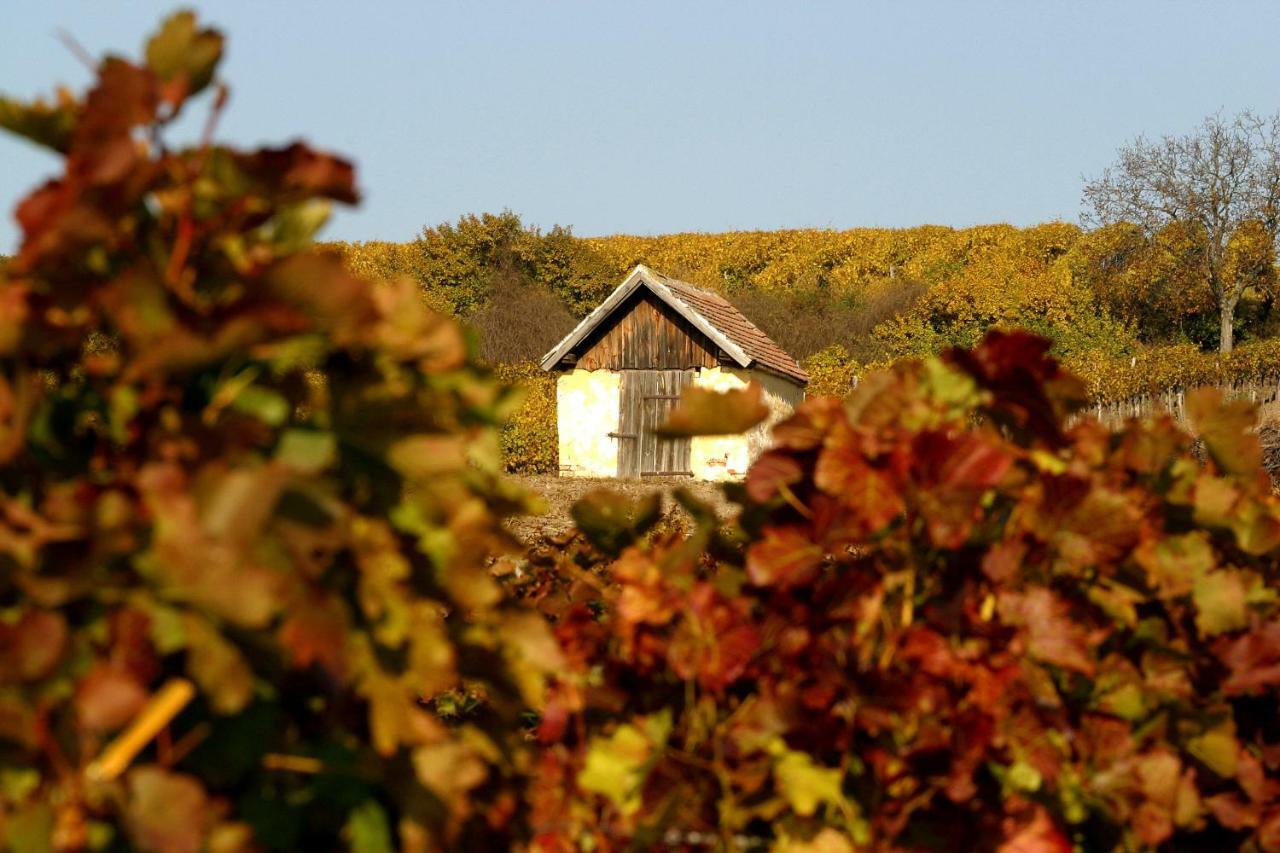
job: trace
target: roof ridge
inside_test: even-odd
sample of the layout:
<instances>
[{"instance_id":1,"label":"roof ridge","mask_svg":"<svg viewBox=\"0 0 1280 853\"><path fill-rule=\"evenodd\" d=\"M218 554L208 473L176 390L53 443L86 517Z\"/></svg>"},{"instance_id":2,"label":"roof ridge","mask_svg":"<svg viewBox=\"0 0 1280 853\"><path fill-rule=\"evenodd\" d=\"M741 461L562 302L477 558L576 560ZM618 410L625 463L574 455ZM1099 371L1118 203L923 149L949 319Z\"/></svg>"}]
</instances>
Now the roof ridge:
<instances>
[{"instance_id":1,"label":"roof ridge","mask_svg":"<svg viewBox=\"0 0 1280 853\"><path fill-rule=\"evenodd\" d=\"M784 350L721 293L665 274L639 263L617 288L540 361L544 370L549 370L579 341L624 304L627 297L643 284L680 313L688 312L686 318L706 334L743 368L756 364L775 373L806 383L810 380L808 374L794 357Z\"/></svg>"}]
</instances>

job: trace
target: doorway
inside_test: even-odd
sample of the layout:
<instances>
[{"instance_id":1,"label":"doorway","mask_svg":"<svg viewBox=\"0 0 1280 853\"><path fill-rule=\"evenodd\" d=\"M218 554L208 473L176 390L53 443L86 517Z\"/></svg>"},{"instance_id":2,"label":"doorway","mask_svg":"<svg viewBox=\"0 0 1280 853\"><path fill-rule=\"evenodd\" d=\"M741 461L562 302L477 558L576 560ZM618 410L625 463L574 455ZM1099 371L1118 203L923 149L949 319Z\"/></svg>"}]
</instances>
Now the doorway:
<instances>
[{"instance_id":1,"label":"doorway","mask_svg":"<svg viewBox=\"0 0 1280 853\"><path fill-rule=\"evenodd\" d=\"M621 375L619 432L614 434L618 440L618 476L626 478L657 476L692 476L690 465L690 438L662 438L655 431L667 418L676 405L684 388L693 383L695 370L622 370Z\"/></svg>"}]
</instances>

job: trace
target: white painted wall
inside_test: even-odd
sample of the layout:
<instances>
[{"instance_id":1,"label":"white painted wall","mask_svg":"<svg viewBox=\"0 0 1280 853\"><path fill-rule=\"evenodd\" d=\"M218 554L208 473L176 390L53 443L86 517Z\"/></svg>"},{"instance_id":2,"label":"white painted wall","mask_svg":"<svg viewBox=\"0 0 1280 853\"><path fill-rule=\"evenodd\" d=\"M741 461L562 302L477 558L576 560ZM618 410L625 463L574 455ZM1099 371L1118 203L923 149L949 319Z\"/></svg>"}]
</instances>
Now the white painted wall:
<instances>
[{"instance_id":1,"label":"white painted wall","mask_svg":"<svg viewBox=\"0 0 1280 853\"><path fill-rule=\"evenodd\" d=\"M727 435L723 436L696 436L691 439L690 467L695 479L718 481L738 479L744 476L750 462L747 437L743 435ZM731 369L717 367L713 368L701 368L692 382L695 386L722 392L745 387L748 379Z\"/></svg>"},{"instance_id":2,"label":"white painted wall","mask_svg":"<svg viewBox=\"0 0 1280 853\"><path fill-rule=\"evenodd\" d=\"M621 374L613 371L575 369L557 377L557 413L560 475L579 477L617 477L618 443L609 433L619 431L621 393ZM690 442L690 467L695 479L715 481L737 480L743 478L751 463L769 444L773 426L789 415L804 396L803 390L794 384L771 374L736 368L701 368L693 379L694 385L719 391L741 388L753 380L763 387L765 401L771 413L767 420L743 435L693 437Z\"/></svg>"},{"instance_id":3,"label":"white painted wall","mask_svg":"<svg viewBox=\"0 0 1280 853\"><path fill-rule=\"evenodd\" d=\"M795 384L769 373L735 368L701 368L693 381L696 386L722 391L744 387L753 380L762 386L765 400L771 415L761 424L742 435L718 436L699 436L691 439L691 469L696 479L720 481L741 479L755 458L769 446L771 432L774 425L789 415L804 397L804 391Z\"/></svg>"},{"instance_id":4,"label":"white painted wall","mask_svg":"<svg viewBox=\"0 0 1280 853\"><path fill-rule=\"evenodd\" d=\"M591 371L576 369L557 378L557 405L559 472L561 476L594 477L617 477L618 441L608 434L619 430L621 374L605 370Z\"/></svg>"}]
</instances>

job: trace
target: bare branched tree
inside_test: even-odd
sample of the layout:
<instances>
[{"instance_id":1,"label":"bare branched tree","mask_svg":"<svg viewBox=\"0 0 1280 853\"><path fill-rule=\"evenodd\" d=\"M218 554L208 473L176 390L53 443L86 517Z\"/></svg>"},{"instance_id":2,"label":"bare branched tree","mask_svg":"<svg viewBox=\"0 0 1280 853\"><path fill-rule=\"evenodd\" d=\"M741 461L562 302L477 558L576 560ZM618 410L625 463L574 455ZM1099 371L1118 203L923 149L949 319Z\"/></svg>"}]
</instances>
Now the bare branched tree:
<instances>
[{"instance_id":1,"label":"bare branched tree","mask_svg":"<svg viewBox=\"0 0 1280 853\"><path fill-rule=\"evenodd\" d=\"M1238 272L1230 248L1262 232L1267 265L1272 262L1280 219L1280 114L1265 118L1246 111L1230 119L1218 114L1207 117L1198 129L1182 136L1166 136L1154 141L1141 137L1119 151L1117 162L1084 187L1085 222L1097 225L1126 221L1142 226L1151 237L1171 224L1189 225L1197 232L1193 250L1181 261L1192 264L1217 303L1220 319L1220 351L1229 353L1233 346L1235 309L1255 276Z\"/></svg>"},{"instance_id":2,"label":"bare branched tree","mask_svg":"<svg viewBox=\"0 0 1280 853\"><path fill-rule=\"evenodd\" d=\"M491 271L488 288L489 296L487 304L472 316L471 323L479 333L482 357L489 362L510 364L538 359L575 326L577 321L560 300L517 267L506 263Z\"/></svg>"}]
</instances>

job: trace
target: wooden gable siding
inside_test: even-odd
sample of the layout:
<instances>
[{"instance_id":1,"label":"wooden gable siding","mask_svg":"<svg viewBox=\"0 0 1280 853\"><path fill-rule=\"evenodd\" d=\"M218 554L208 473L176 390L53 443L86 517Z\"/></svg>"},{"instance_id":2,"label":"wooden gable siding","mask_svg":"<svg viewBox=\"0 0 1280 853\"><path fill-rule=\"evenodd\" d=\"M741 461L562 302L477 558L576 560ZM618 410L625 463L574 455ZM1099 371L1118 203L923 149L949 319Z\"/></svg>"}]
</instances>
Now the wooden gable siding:
<instances>
[{"instance_id":1,"label":"wooden gable siding","mask_svg":"<svg viewBox=\"0 0 1280 853\"><path fill-rule=\"evenodd\" d=\"M617 320L583 342L584 348L576 363L577 367L590 370L601 369L680 370L699 367L715 367L718 363L717 348L694 326L646 291L640 291L630 305L619 312Z\"/></svg>"}]
</instances>

